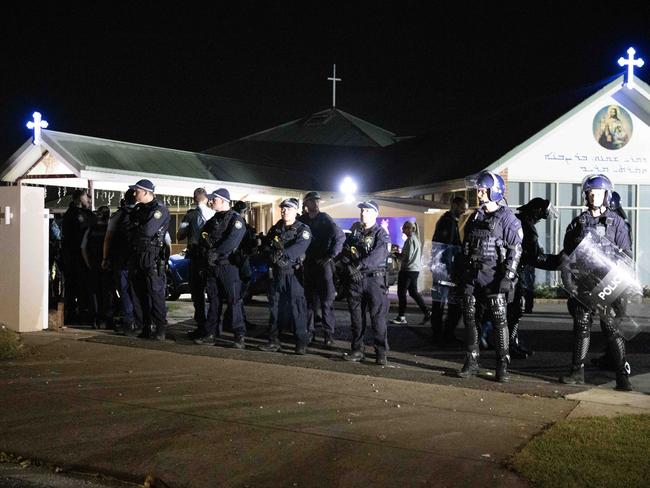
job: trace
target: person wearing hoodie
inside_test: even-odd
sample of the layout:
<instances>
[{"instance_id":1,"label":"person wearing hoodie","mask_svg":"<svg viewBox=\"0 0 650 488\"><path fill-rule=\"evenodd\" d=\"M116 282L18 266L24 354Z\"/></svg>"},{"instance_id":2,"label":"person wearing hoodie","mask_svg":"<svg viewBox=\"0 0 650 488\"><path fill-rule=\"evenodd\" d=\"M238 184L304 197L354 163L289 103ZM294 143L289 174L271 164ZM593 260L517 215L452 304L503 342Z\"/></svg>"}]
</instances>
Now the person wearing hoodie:
<instances>
[{"instance_id":1,"label":"person wearing hoodie","mask_svg":"<svg viewBox=\"0 0 650 488\"><path fill-rule=\"evenodd\" d=\"M215 214L214 210L208 207L207 191L203 188L197 188L194 192L194 200L197 206L189 210L182 219L177 234L178 242L187 239L186 259L189 259L189 273L188 280L194 308L194 319L197 325L196 329L190 333L191 338L197 338L205 335L206 310L205 295L206 282L204 277L201 273L202 266L199 257L199 241L201 237L201 229Z\"/></svg>"}]
</instances>

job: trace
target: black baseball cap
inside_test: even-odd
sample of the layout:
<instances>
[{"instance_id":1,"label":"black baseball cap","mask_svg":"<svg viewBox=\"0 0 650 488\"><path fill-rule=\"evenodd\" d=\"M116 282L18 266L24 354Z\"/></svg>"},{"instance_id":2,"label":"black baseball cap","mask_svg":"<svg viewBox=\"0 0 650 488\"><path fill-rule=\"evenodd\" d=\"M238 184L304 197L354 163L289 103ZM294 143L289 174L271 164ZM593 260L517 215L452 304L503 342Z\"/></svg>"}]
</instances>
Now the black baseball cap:
<instances>
[{"instance_id":1,"label":"black baseball cap","mask_svg":"<svg viewBox=\"0 0 650 488\"><path fill-rule=\"evenodd\" d=\"M304 196L303 201L306 201L311 199L316 200L320 200L321 198L320 194L318 192L314 191L310 192L309 192Z\"/></svg>"}]
</instances>

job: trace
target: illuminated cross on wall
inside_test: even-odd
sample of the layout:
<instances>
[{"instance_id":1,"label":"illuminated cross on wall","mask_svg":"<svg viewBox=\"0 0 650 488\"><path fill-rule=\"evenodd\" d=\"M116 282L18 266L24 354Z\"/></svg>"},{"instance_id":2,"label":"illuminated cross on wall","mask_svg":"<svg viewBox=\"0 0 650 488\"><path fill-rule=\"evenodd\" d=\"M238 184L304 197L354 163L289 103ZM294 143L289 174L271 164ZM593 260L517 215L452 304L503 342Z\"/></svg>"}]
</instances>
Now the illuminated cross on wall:
<instances>
[{"instance_id":1,"label":"illuminated cross on wall","mask_svg":"<svg viewBox=\"0 0 650 488\"><path fill-rule=\"evenodd\" d=\"M627 77L626 84L628 89L632 89L634 86L634 73L633 71L635 66L640 67L644 66L644 60L640 58L634 59L636 52L634 48L630 47L627 51L628 57L627 59L622 57L618 59L618 64L622 67L627 65Z\"/></svg>"},{"instance_id":2,"label":"illuminated cross on wall","mask_svg":"<svg viewBox=\"0 0 650 488\"><path fill-rule=\"evenodd\" d=\"M33 144L36 145L40 144L41 140L41 129L49 126L48 122L41 119L41 114L38 112L33 112L33 119L35 120L29 122L26 124L27 128L34 130L33 140Z\"/></svg>"},{"instance_id":3,"label":"illuminated cross on wall","mask_svg":"<svg viewBox=\"0 0 650 488\"><path fill-rule=\"evenodd\" d=\"M333 73L332 77L328 77L328 80L333 82L332 83L333 96L332 103L332 107L335 108L336 104L336 83L343 80L340 80L342 79L336 77L336 64L334 64L333 67Z\"/></svg>"}]
</instances>

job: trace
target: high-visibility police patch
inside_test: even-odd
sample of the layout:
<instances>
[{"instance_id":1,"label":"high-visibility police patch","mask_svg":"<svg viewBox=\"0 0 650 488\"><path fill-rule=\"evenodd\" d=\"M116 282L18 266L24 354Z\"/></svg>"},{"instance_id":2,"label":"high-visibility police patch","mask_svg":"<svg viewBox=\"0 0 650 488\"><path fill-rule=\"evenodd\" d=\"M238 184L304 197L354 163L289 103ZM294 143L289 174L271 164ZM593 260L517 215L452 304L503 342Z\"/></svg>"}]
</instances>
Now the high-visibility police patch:
<instances>
[{"instance_id":1,"label":"high-visibility police patch","mask_svg":"<svg viewBox=\"0 0 650 488\"><path fill-rule=\"evenodd\" d=\"M302 232L302 235L303 239L307 240L310 239L310 233L306 230Z\"/></svg>"},{"instance_id":2,"label":"high-visibility police patch","mask_svg":"<svg viewBox=\"0 0 650 488\"><path fill-rule=\"evenodd\" d=\"M153 215L154 218L156 219L160 219L162 216L162 212L160 210L156 210Z\"/></svg>"},{"instance_id":3,"label":"high-visibility police patch","mask_svg":"<svg viewBox=\"0 0 650 488\"><path fill-rule=\"evenodd\" d=\"M240 229L242 228L242 224L241 221L236 221L234 225L234 226L236 229Z\"/></svg>"}]
</instances>

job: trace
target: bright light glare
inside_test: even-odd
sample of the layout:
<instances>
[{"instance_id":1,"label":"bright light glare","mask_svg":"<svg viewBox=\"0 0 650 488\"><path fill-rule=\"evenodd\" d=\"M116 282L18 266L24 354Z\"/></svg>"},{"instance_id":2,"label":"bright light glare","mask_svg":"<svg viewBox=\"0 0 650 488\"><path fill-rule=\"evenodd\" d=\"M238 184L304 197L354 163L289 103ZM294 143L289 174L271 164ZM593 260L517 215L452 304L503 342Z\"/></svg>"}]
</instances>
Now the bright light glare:
<instances>
[{"instance_id":1,"label":"bright light glare","mask_svg":"<svg viewBox=\"0 0 650 488\"><path fill-rule=\"evenodd\" d=\"M357 190L357 185L351 177L345 177L342 182L340 186L340 192L347 196L351 196L355 194Z\"/></svg>"}]
</instances>

